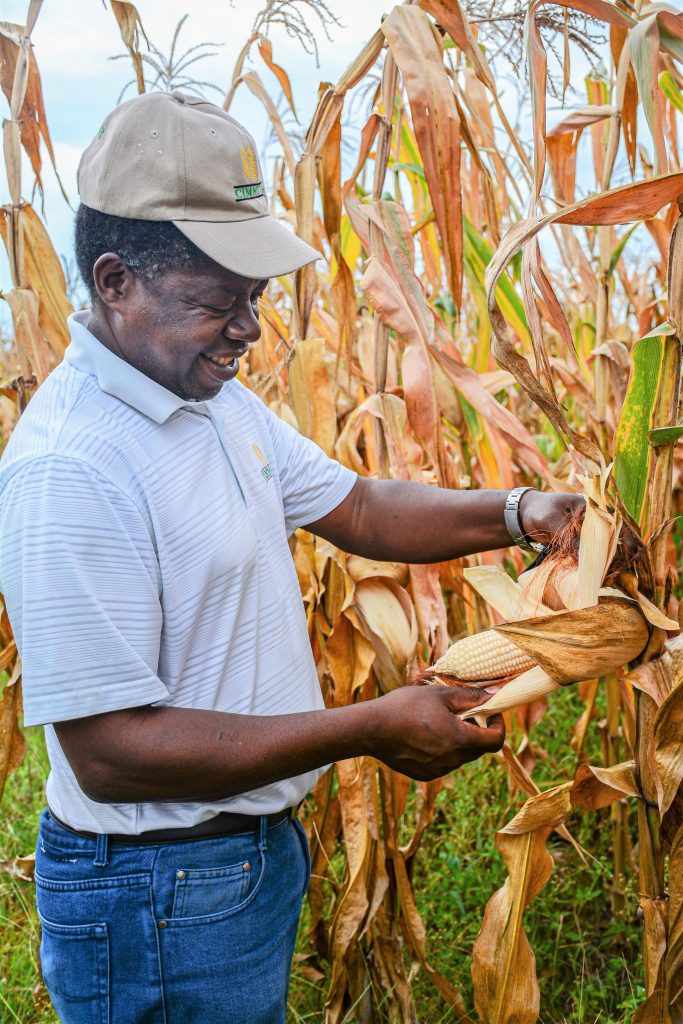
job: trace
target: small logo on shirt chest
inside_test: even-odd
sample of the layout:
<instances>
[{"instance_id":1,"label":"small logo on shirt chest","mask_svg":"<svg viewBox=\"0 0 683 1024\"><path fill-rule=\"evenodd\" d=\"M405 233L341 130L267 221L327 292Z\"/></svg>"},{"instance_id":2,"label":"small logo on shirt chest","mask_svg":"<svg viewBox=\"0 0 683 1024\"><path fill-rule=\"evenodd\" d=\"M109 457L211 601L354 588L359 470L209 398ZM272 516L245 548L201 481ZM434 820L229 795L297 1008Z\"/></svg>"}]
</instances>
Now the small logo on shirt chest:
<instances>
[{"instance_id":1,"label":"small logo on shirt chest","mask_svg":"<svg viewBox=\"0 0 683 1024\"><path fill-rule=\"evenodd\" d=\"M273 477L272 471L261 449L257 444L253 444L252 447L255 454L261 465L260 470L262 476L266 482L270 481Z\"/></svg>"}]
</instances>

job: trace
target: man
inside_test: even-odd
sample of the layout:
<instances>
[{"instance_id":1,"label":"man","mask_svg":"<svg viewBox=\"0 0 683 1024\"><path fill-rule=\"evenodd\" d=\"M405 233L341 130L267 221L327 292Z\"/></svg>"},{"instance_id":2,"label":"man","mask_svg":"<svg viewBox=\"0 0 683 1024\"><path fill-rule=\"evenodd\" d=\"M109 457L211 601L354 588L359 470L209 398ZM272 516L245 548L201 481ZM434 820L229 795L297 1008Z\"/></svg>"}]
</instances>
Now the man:
<instances>
[{"instance_id":1,"label":"man","mask_svg":"<svg viewBox=\"0 0 683 1024\"><path fill-rule=\"evenodd\" d=\"M0 468L0 580L23 660L26 725L45 725L51 768L37 851L36 878L44 979L63 1024L225 1024L276 1024L285 1020L287 982L301 900L308 881L308 849L295 809L330 761L369 754L415 779L434 779L503 744L504 728L499 716L482 729L455 714L481 700L482 692L436 686L401 689L372 701L328 711L323 707L287 537L299 525L351 552L379 559L427 563L506 546L511 540L506 518L520 539L547 541L573 506L568 495L519 494L447 491L417 484L359 479L277 418L235 379L239 358L259 336L257 300L270 278L312 262L319 255L270 217L251 136L221 109L178 93L142 95L112 111L80 162L76 252L93 308L71 317L72 342L63 362L38 391L11 438Z\"/></svg>"}]
</instances>

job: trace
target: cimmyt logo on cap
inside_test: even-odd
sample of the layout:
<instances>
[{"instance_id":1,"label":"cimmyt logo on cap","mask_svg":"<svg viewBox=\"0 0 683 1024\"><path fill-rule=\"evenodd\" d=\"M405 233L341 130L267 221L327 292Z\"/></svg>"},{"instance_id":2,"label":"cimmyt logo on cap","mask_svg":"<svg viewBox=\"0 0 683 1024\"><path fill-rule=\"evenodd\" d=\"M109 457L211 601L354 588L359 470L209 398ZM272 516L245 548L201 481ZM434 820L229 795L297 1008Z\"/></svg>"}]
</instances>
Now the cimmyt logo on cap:
<instances>
[{"instance_id":1,"label":"cimmyt logo on cap","mask_svg":"<svg viewBox=\"0 0 683 1024\"><path fill-rule=\"evenodd\" d=\"M238 202L248 199L262 197L265 193L262 183L259 179L258 167L252 147L241 147L242 163L247 183L235 186L235 197Z\"/></svg>"}]
</instances>

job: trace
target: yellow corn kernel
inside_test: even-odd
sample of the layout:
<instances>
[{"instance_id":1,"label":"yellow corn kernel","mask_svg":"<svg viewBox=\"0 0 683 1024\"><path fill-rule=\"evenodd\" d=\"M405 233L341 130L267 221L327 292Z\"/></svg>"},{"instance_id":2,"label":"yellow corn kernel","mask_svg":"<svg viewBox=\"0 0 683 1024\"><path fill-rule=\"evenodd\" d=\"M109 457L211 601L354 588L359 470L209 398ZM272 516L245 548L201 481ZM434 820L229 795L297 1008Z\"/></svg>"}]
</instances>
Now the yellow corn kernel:
<instances>
[{"instance_id":1,"label":"yellow corn kernel","mask_svg":"<svg viewBox=\"0 0 683 1024\"><path fill-rule=\"evenodd\" d=\"M492 630L487 630L462 639L453 644L431 669L436 672L445 675L450 675L462 680L478 680L495 679L518 675L532 667L536 664L528 655L505 637Z\"/></svg>"}]
</instances>

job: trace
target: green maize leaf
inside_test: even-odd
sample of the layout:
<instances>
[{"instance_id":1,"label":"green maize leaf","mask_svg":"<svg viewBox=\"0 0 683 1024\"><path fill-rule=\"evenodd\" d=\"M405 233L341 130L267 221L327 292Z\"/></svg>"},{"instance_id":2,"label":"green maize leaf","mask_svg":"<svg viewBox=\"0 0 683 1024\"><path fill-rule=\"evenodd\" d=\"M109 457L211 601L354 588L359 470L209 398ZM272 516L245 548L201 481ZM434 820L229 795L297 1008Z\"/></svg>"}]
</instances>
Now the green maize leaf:
<instances>
[{"instance_id":1,"label":"green maize leaf","mask_svg":"<svg viewBox=\"0 0 683 1024\"><path fill-rule=\"evenodd\" d=\"M530 345L530 336L523 304L508 276L502 275L496 287L496 298L504 316L523 342ZM463 220L464 236L464 258L472 276L483 287L485 270L493 255L493 250L483 237L478 233L466 216Z\"/></svg>"},{"instance_id":2,"label":"green maize leaf","mask_svg":"<svg viewBox=\"0 0 683 1024\"><path fill-rule=\"evenodd\" d=\"M626 396L615 435L614 479L625 508L638 524L643 535L648 533L649 487L657 454L649 439L649 431L662 428L656 428L661 393L666 382L674 372L678 341L671 334L672 329L667 325L663 325L637 342L632 354L632 366Z\"/></svg>"},{"instance_id":3,"label":"green maize leaf","mask_svg":"<svg viewBox=\"0 0 683 1024\"><path fill-rule=\"evenodd\" d=\"M637 223L623 234L612 255L607 273L608 279L613 274L620 259L626 244L628 240L633 233L641 224Z\"/></svg>"},{"instance_id":4,"label":"green maize leaf","mask_svg":"<svg viewBox=\"0 0 683 1024\"><path fill-rule=\"evenodd\" d=\"M400 170L414 174L421 178L423 180L425 180L425 173L423 168L420 164L401 162L395 162L390 165L390 169L394 171Z\"/></svg>"},{"instance_id":5,"label":"green maize leaf","mask_svg":"<svg viewBox=\"0 0 683 1024\"><path fill-rule=\"evenodd\" d=\"M668 427L655 428L649 431L648 438L651 445L656 447L676 443L683 435L683 422L674 426Z\"/></svg>"},{"instance_id":6,"label":"green maize leaf","mask_svg":"<svg viewBox=\"0 0 683 1024\"><path fill-rule=\"evenodd\" d=\"M658 82L660 88L666 97L679 111L683 112L683 94L678 87L673 77L669 71L664 71L659 76Z\"/></svg>"}]
</instances>

